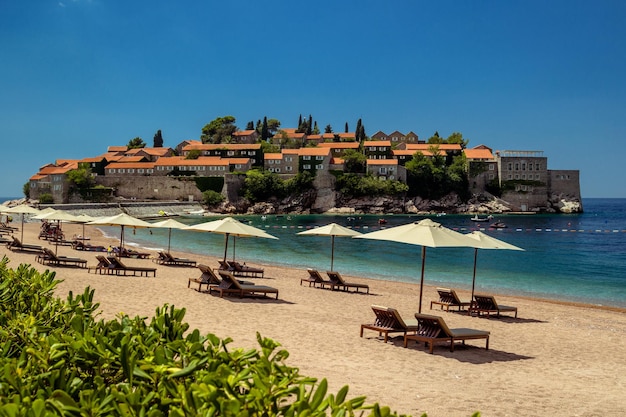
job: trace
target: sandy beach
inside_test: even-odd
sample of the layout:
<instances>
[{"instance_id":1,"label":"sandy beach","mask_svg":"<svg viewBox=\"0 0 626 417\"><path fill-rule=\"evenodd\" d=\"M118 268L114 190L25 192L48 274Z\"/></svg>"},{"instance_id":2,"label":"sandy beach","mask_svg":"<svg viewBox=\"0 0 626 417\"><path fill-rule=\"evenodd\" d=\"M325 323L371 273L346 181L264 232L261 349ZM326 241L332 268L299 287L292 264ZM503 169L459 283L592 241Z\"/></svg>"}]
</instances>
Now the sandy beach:
<instances>
[{"instance_id":1,"label":"sandy beach","mask_svg":"<svg viewBox=\"0 0 626 417\"><path fill-rule=\"evenodd\" d=\"M486 351L484 341L471 341L451 352L445 345L436 346L432 356L422 344L402 348L402 337L393 337L387 344L374 332L366 330L363 338L359 337L360 324L373 322L372 304L394 307L406 318L412 318L417 309L419 289L417 285L347 276L348 280L368 284L371 290L369 295L318 289L299 284L306 271L262 264L266 278L254 281L280 289L279 298L221 298L188 288L188 278L201 275L197 268L161 266L148 260L123 259L129 265L158 267L156 277L125 277L94 274L84 269L62 267L51 268L35 263L35 255L10 251L2 244L0 254L8 256L12 269L25 262L40 270L53 269L62 282L58 287L58 296L64 299L69 291L80 292L87 286L95 289L95 297L101 308L101 318L112 319L120 312L135 316L151 317L157 307L168 304L187 308L186 320L193 329L234 339L230 347L257 348L256 332L277 341L290 352L288 364L299 368L303 375L328 379L331 393L346 385L350 386L349 396L366 395L369 403L378 402L400 413L435 416L468 416L478 410L485 416L617 416L626 413L626 315L624 310L497 295L498 302L518 307L519 317L479 318L456 313L429 309L430 301L438 298L434 287L424 287L423 312L441 315L450 327L464 327L491 331L490 348ZM38 240L39 223L26 223L23 242L55 248L44 240ZM76 251L67 246L58 246L58 254L87 259L89 265L96 265L95 252ZM213 267L219 266L216 258L171 251L177 256L190 258ZM101 236L94 227L86 229L92 244L117 243ZM81 225L63 224L66 236L83 233ZM469 292L458 290L461 298L469 298Z\"/></svg>"}]
</instances>

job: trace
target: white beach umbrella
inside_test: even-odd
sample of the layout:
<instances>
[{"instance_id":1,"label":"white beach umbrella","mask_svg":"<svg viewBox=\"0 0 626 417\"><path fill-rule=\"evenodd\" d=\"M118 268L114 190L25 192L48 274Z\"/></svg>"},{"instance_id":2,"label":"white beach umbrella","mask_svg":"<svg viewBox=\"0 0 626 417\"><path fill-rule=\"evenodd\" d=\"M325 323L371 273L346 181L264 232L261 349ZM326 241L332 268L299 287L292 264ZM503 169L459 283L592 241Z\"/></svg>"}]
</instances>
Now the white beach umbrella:
<instances>
[{"instance_id":1,"label":"white beach umbrella","mask_svg":"<svg viewBox=\"0 0 626 417\"><path fill-rule=\"evenodd\" d=\"M227 217L222 219L198 224L185 227L184 230L202 231L226 235L225 237L224 262L226 259L229 236L240 237L256 237L272 239L278 239L278 238L269 234L262 230L249 225L247 225L231 217Z\"/></svg>"},{"instance_id":2,"label":"white beach umbrella","mask_svg":"<svg viewBox=\"0 0 626 417\"><path fill-rule=\"evenodd\" d=\"M168 253L170 252L171 242L171 237L172 229L183 229L189 226L176 220L169 218L158 222L152 223L152 227L161 228L165 228L169 229L168 240Z\"/></svg>"},{"instance_id":3,"label":"white beach umbrella","mask_svg":"<svg viewBox=\"0 0 626 417\"><path fill-rule=\"evenodd\" d=\"M525 251L521 248L508 243L490 236L480 231L474 231L465 235L479 242L479 246L475 246L474 262L472 286L471 295L471 300L473 300L475 285L477 261L477 254L479 249L502 250L506 250Z\"/></svg>"},{"instance_id":4,"label":"white beach umbrella","mask_svg":"<svg viewBox=\"0 0 626 417\"><path fill-rule=\"evenodd\" d=\"M4 213L13 213L21 215L21 240L23 244L24 221L25 214L37 214L41 211L33 207L26 204L20 204L20 205L8 208Z\"/></svg>"},{"instance_id":5,"label":"white beach umbrella","mask_svg":"<svg viewBox=\"0 0 626 417\"><path fill-rule=\"evenodd\" d=\"M140 228L147 228L152 227L152 224L145 221L129 215L125 213L121 213L113 216L104 217L91 221L85 224L92 225L119 226L121 227L120 242L120 253L123 248L124 240L124 231L125 227Z\"/></svg>"},{"instance_id":6,"label":"white beach umbrella","mask_svg":"<svg viewBox=\"0 0 626 417\"><path fill-rule=\"evenodd\" d=\"M333 271L334 263L334 256L335 238L336 236L343 237L352 237L356 236L361 235L361 233L335 223L330 223L330 224L301 232L297 233L297 235L329 236L331 237L331 259L330 270Z\"/></svg>"},{"instance_id":7,"label":"white beach umbrella","mask_svg":"<svg viewBox=\"0 0 626 417\"><path fill-rule=\"evenodd\" d=\"M422 259L418 313L421 313L423 289L426 254L426 247L478 247L478 242L463 234L444 227L440 224L429 219L425 219L418 222L403 225L357 236L355 238L371 239L403 243L414 245L418 245L422 247L421 255Z\"/></svg>"},{"instance_id":8,"label":"white beach umbrella","mask_svg":"<svg viewBox=\"0 0 626 417\"><path fill-rule=\"evenodd\" d=\"M68 212L63 210L59 210L51 209L51 211L44 212L44 210L40 213L32 217L35 219L56 221L57 223L58 230L61 231L60 222L76 222L76 216ZM55 253L59 252L58 251L58 239L55 239Z\"/></svg>"}]
</instances>

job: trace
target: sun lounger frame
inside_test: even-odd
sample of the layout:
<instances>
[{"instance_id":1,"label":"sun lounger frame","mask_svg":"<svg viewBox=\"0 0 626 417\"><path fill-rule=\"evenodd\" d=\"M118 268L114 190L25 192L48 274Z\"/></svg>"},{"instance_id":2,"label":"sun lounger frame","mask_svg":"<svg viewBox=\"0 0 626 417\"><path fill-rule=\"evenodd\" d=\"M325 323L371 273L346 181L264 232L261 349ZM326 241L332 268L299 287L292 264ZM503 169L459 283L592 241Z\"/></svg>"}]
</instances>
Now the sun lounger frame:
<instances>
[{"instance_id":1,"label":"sun lounger frame","mask_svg":"<svg viewBox=\"0 0 626 417\"><path fill-rule=\"evenodd\" d=\"M379 333L379 337L384 335L384 343L388 341L389 334L394 333L402 333L403 337L409 332L415 332L418 328L417 322L413 318L409 321L404 320L396 309L377 305L372 305L371 307L376 317L374 323L362 324L360 331L360 337L363 337L364 331L366 329L375 331Z\"/></svg>"},{"instance_id":2,"label":"sun lounger frame","mask_svg":"<svg viewBox=\"0 0 626 417\"><path fill-rule=\"evenodd\" d=\"M486 349L489 350L489 342L490 332L486 331L466 328L449 328L442 317L417 313L414 314L418 324L417 332L404 335L404 347L406 348L410 339L419 342L423 342L429 346L429 353L433 354L434 347L435 343L450 343L450 352L454 351L455 342L460 342L464 345L466 340L486 339Z\"/></svg>"},{"instance_id":3,"label":"sun lounger frame","mask_svg":"<svg viewBox=\"0 0 626 417\"><path fill-rule=\"evenodd\" d=\"M444 310L449 311L450 307L457 307L459 312L465 308L463 307L471 307L471 301L461 301L457 294L455 290L446 288L436 288L439 295L439 300L431 301L430 305L430 309L433 309L433 305L439 305L441 310L446 309Z\"/></svg>"}]
</instances>

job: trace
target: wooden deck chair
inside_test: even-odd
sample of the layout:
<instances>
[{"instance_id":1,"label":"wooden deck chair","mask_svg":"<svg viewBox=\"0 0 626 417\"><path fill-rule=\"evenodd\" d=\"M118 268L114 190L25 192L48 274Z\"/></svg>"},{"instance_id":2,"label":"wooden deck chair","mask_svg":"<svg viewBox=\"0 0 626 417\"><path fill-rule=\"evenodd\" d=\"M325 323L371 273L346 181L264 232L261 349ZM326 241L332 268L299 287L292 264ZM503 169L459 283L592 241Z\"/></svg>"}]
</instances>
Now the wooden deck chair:
<instances>
[{"instance_id":1,"label":"wooden deck chair","mask_svg":"<svg viewBox=\"0 0 626 417\"><path fill-rule=\"evenodd\" d=\"M144 267L128 266L123 263L119 258L112 256L107 257L111 265L110 268L118 275L122 275L126 276L128 273L132 273L133 277L139 274L139 276L148 276L152 273L152 276L156 277L156 268L148 267Z\"/></svg>"},{"instance_id":2,"label":"wooden deck chair","mask_svg":"<svg viewBox=\"0 0 626 417\"><path fill-rule=\"evenodd\" d=\"M220 297L230 294L238 295L239 297L243 297L246 295L262 295L267 296L267 294L275 294L278 300L278 289L269 286L250 284L241 284L230 271L217 270L220 276L222 281L219 286L209 286L209 292L215 291L219 292Z\"/></svg>"},{"instance_id":3,"label":"wooden deck chair","mask_svg":"<svg viewBox=\"0 0 626 417\"><path fill-rule=\"evenodd\" d=\"M260 268L253 267L240 263L236 261L226 261L227 265L230 266L228 270L232 271L234 276L238 277L242 277L263 278L264 274L264 269Z\"/></svg>"},{"instance_id":4,"label":"wooden deck chair","mask_svg":"<svg viewBox=\"0 0 626 417\"><path fill-rule=\"evenodd\" d=\"M51 250L47 248L43 248L43 252L36 257L37 262L45 265L58 266L72 266L82 268L86 268L87 264L87 260L83 259L57 255Z\"/></svg>"},{"instance_id":5,"label":"wooden deck chair","mask_svg":"<svg viewBox=\"0 0 626 417\"><path fill-rule=\"evenodd\" d=\"M202 264L198 264L197 267L202 273L200 277L196 278L189 278L188 285L188 289L193 281L198 284L198 290L196 291L202 292L202 285L206 286L206 290L208 291L211 285L220 285L221 281L210 267L206 265Z\"/></svg>"},{"instance_id":6,"label":"wooden deck chair","mask_svg":"<svg viewBox=\"0 0 626 417\"><path fill-rule=\"evenodd\" d=\"M319 285L320 288L324 288L328 286L333 289L334 285L330 280L325 280L322 276L319 271L311 268L307 268L308 276L301 278L300 285L304 282L309 283L309 287L314 286L312 287L316 287Z\"/></svg>"},{"instance_id":7,"label":"wooden deck chair","mask_svg":"<svg viewBox=\"0 0 626 417\"><path fill-rule=\"evenodd\" d=\"M474 300L467 314L481 316L479 315L485 314L488 318L491 313L496 313L496 316L499 317L501 312L514 312L515 319L517 316L517 307L514 306L500 305L496 302L495 297L490 295L482 295L474 294Z\"/></svg>"},{"instance_id":8,"label":"wooden deck chair","mask_svg":"<svg viewBox=\"0 0 626 417\"><path fill-rule=\"evenodd\" d=\"M409 332L417 332L418 326L416 319L404 320L396 309L376 305L372 305L371 307L375 315L375 319L374 323L361 325L360 336L363 337L364 329L374 330L378 332L380 336L384 334L384 342L387 343L389 333L401 333L405 335Z\"/></svg>"},{"instance_id":9,"label":"wooden deck chair","mask_svg":"<svg viewBox=\"0 0 626 417\"><path fill-rule=\"evenodd\" d=\"M369 294L369 287L367 284L353 283L345 281L339 272L335 271L327 271L327 274L331 282L334 286L341 290L347 291L351 288L355 290L355 292L361 292L358 290L362 289L366 290L367 294Z\"/></svg>"},{"instance_id":10,"label":"wooden deck chair","mask_svg":"<svg viewBox=\"0 0 626 417\"><path fill-rule=\"evenodd\" d=\"M430 305L430 309L433 309L433 304L439 305L441 310L445 307L445 311L449 311L450 307L456 307L460 311L466 307L470 307L471 303L470 301L461 301L461 300L453 289L443 288L436 288L439 295L439 300L435 301L431 301Z\"/></svg>"},{"instance_id":11,"label":"wooden deck chair","mask_svg":"<svg viewBox=\"0 0 626 417\"><path fill-rule=\"evenodd\" d=\"M412 334L406 334L404 337L404 347L408 347L408 341L413 340L418 342L422 341L429 346L429 353L433 354L434 344L439 342L450 343L450 351L453 352L455 343L459 341L464 345L466 340L486 339L486 348L488 351L490 332L488 331L478 330L466 328L458 328L450 329L446 324L442 317L417 313L414 313L418 323L418 328L416 332Z\"/></svg>"},{"instance_id":12,"label":"wooden deck chair","mask_svg":"<svg viewBox=\"0 0 626 417\"><path fill-rule=\"evenodd\" d=\"M105 256L101 255L96 255L96 259L98 262L96 265L88 267L88 272L92 272L102 274L110 274L114 273L111 263Z\"/></svg>"},{"instance_id":13,"label":"wooden deck chair","mask_svg":"<svg viewBox=\"0 0 626 417\"><path fill-rule=\"evenodd\" d=\"M23 244L16 236L12 236L13 241L7 244L7 247L12 251L26 252L35 253L43 253L43 247L39 245Z\"/></svg>"},{"instance_id":14,"label":"wooden deck chair","mask_svg":"<svg viewBox=\"0 0 626 417\"><path fill-rule=\"evenodd\" d=\"M196 267L196 261L186 258L174 257L170 252L160 251L157 258L152 260L163 265L175 266Z\"/></svg>"}]
</instances>

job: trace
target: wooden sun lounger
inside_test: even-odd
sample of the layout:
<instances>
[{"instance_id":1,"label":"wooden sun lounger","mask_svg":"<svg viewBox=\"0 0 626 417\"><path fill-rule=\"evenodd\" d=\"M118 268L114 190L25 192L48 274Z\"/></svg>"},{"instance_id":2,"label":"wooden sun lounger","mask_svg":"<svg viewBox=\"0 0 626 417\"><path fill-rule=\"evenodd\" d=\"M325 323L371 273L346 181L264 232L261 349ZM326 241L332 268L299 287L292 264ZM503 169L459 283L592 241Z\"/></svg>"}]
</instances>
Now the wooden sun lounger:
<instances>
[{"instance_id":1,"label":"wooden sun lounger","mask_svg":"<svg viewBox=\"0 0 626 417\"><path fill-rule=\"evenodd\" d=\"M202 273L200 277L196 278L188 278L188 289L192 282L198 284L198 291L201 292L202 290L202 286L205 285L208 291L211 285L218 286L222 284L222 280L217 276L213 269L206 265L202 264L198 264L197 266ZM253 282L238 280L240 284L249 285L253 285Z\"/></svg>"},{"instance_id":2,"label":"wooden sun lounger","mask_svg":"<svg viewBox=\"0 0 626 417\"><path fill-rule=\"evenodd\" d=\"M100 245L94 245L87 243L81 240L76 240L72 241L72 248L76 250L87 251L106 252L107 250L104 246Z\"/></svg>"},{"instance_id":3,"label":"wooden sun lounger","mask_svg":"<svg viewBox=\"0 0 626 417\"><path fill-rule=\"evenodd\" d=\"M230 271L217 270L222 280L220 286L209 286L209 292L215 291L219 292L220 297L231 294L236 295L242 298L245 295L262 295L267 296L267 294L276 294L276 299L278 299L278 289L268 286L251 284L241 284Z\"/></svg>"},{"instance_id":4,"label":"wooden sun lounger","mask_svg":"<svg viewBox=\"0 0 626 417\"><path fill-rule=\"evenodd\" d=\"M114 247L113 249L116 254L121 257L133 258L146 259L150 256L150 253L142 252L137 251L133 249Z\"/></svg>"},{"instance_id":5,"label":"wooden sun lounger","mask_svg":"<svg viewBox=\"0 0 626 417\"><path fill-rule=\"evenodd\" d=\"M149 276L151 273L155 278L156 274L156 268L150 267L142 267L128 266L123 263L119 258L112 256L108 256L107 258L111 265L109 268L117 275L122 275L126 276L129 274L143 276Z\"/></svg>"},{"instance_id":6,"label":"wooden sun lounger","mask_svg":"<svg viewBox=\"0 0 626 417\"><path fill-rule=\"evenodd\" d=\"M38 254L43 252L43 247L39 245L26 244L22 244L22 242L17 238L13 236L13 240L14 241L7 243L7 247L12 251L29 252Z\"/></svg>"},{"instance_id":7,"label":"wooden sun lounger","mask_svg":"<svg viewBox=\"0 0 626 417\"><path fill-rule=\"evenodd\" d=\"M450 329L446 324L442 317L416 313L415 316L418 322L418 328L416 332L412 334L406 334L404 337L404 347L407 347L410 340L421 341L429 345L429 353L433 354L434 344L439 342L450 343L450 351L453 352L455 343L459 341L464 345L466 340L485 339L486 343L486 348L488 351L490 332L488 331L478 330L466 328L458 328Z\"/></svg>"},{"instance_id":8,"label":"wooden sun lounger","mask_svg":"<svg viewBox=\"0 0 626 417\"><path fill-rule=\"evenodd\" d=\"M515 312L515 318L517 318L517 307L514 306L500 305L496 302L495 297L490 295L482 295L474 294L474 300L471 306L468 311L468 314L481 316L479 315L485 314L488 318L491 313L495 313L498 318L501 312Z\"/></svg>"},{"instance_id":9,"label":"wooden sun lounger","mask_svg":"<svg viewBox=\"0 0 626 417\"><path fill-rule=\"evenodd\" d=\"M260 268L252 267L240 263L235 261L225 261L229 268L228 270L233 272L233 275L237 277L263 278L264 274L264 269Z\"/></svg>"},{"instance_id":10,"label":"wooden sun lounger","mask_svg":"<svg viewBox=\"0 0 626 417\"><path fill-rule=\"evenodd\" d=\"M435 301L431 301L430 305L430 309L433 309L433 305L439 305L440 309L444 309L444 306L446 311L449 311L450 307L456 307L460 311L466 307L470 307L471 303L470 301L461 301L457 294L456 294L455 290L446 288L436 288L439 295L439 300Z\"/></svg>"},{"instance_id":11,"label":"wooden sun lounger","mask_svg":"<svg viewBox=\"0 0 626 417\"><path fill-rule=\"evenodd\" d=\"M340 290L347 291L351 288L355 290L355 292L361 292L358 290L362 289L366 290L367 294L369 294L369 286L366 284L354 283L348 282L344 280L339 272L335 271L327 271L327 274L330 279L331 283Z\"/></svg>"},{"instance_id":12,"label":"wooden sun lounger","mask_svg":"<svg viewBox=\"0 0 626 417\"><path fill-rule=\"evenodd\" d=\"M314 286L312 287L316 287L319 285L320 288L330 287L332 289L335 285L329 280L325 280L322 276L318 270L307 268L308 276L300 279L300 286L304 282L309 282L309 287Z\"/></svg>"},{"instance_id":13,"label":"wooden sun lounger","mask_svg":"<svg viewBox=\"0 0 626 417\"><path fill-rule=\"evenodd\" d=\"M93 266L88 266L88 272L92 272L102 274L114 274L115 272L112 267L111 263L105 256L101 255L97 255L96 258L98 260L98 264Z\"/></svg>"},{"instance_id":14,"label":"wooden sun lounger","mask_svg":"<svg viewBox=\"0 0 626 417\"><path fill-rule=\"evenodd\" d=\"M47 248L43 248L43 252L36 257L37 262L45 265L54 266L70 266L82 268L87 268L87 260L83 259L57 255L54 252Z\"/></svg>"},{"instance_id":15,"label":"wooden sun lounger","mask_svg":"<svg viewBox=\"0 0 626 417\"><path fill-rule=\"evenodd\" d=\"M374 323L366 324L361 324L360 336L363 337L364 329L374 330L378 332L380 336L384 334L384 342L387 343L389 333L402 333L404 337L409 332L417 332L418 326L416 319L404 320L396 309L375 305L371 305L372 309L376 317Z\"/></svg>"},{"instance_id":16,"label":"wooden sun lounger","mask_svg":"<svg viewBox=\"0 0 626 417\"><path fill-rule=\"evenodd\" d=\"M157 258L153 258L153 262L163 265L170 266L179 266L192 267L196 267L196 261L187 258L183 258L175 257L168 252L160 251L158 254Z\"/></svg>"}]
</instances>

